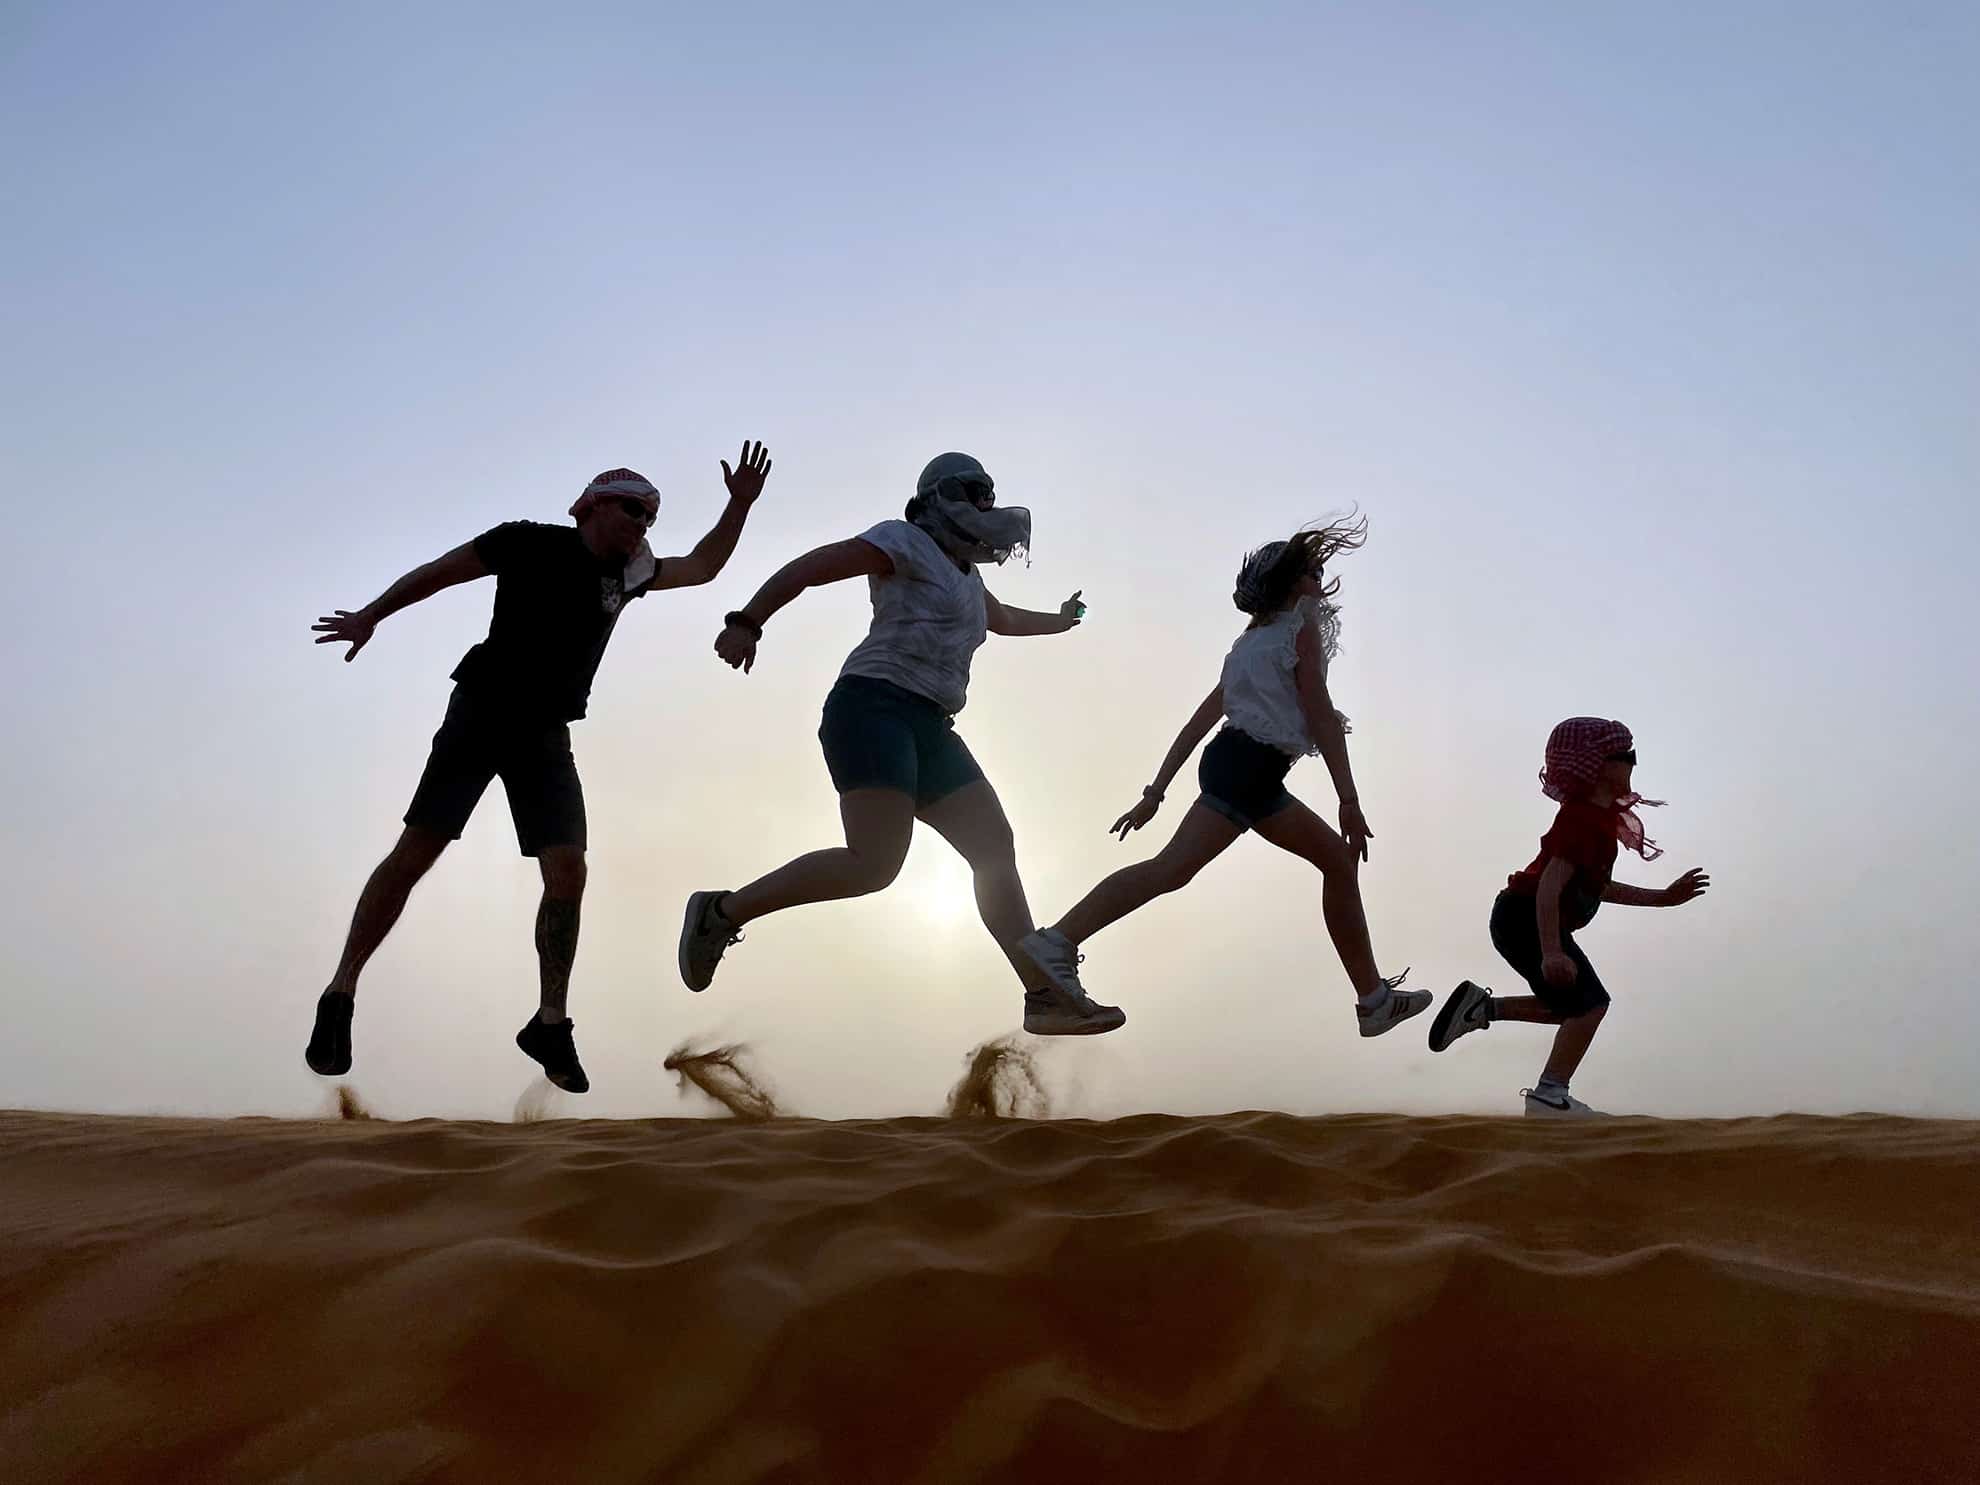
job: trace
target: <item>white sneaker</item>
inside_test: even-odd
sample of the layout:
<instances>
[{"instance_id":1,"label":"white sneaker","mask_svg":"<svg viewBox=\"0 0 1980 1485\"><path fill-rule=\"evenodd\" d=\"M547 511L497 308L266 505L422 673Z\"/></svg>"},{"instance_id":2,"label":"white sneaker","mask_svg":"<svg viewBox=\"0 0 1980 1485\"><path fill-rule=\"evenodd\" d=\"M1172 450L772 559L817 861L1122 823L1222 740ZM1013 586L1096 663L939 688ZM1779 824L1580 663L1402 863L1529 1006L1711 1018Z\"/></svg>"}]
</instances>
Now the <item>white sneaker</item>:
<instances>
[{"instance_id":1,"label":"white sneaker","mask_svg":"<svg viewBox=\"0 0 1980 1485\"><path fill-rule=\"evenodd\" d=\"M1565 1092L1555 1093L1550 1091L1544 1094L1534 1089L1522 1089L1525 1117L1569 1119L1607 1119L1615 1116L1594 1109Z\"/></svg>"},{"instance_id":2,"label":"white sneaker","mask_svg":"<svg viewBox=\"0 0 1980 1485\"><path fill-rule=\"evenodd\" d=\"M1451 993L1433 1021L1428 1040L1430 1050L1441 1053L1460 1037L1474 1031L1486 1030L1490 1026L1492 991L1467 980L1461 982Z\"/></svg>"},{"instance_id":3,"label":"white sneaker","mask_svg":"<svg viewBox=\"0 0 1980 1485\"><path fill-rule=\"evenodd\" d=\"M1098 1004L1082 991L1064 991L1053 984L1025 992L1023 1028L1029 1034L1047 1036L1094 1035L1114 1031L1126 1022L1125 1013L1120 1008Z\"/></svg>"},{"instance_id":4,"label":"white sneaker","mask_svg":"<svg viewBox=\"0 0 1980 1485\"><path fill-rule=\"evenodd\" d=\"M1386 996L1372 1007L1357 1005L1357 1016L1360 1035L1365 1038L1379 1036L1429 1008L1433 999L1431 992L1424 990L1402 990L1391 986Z\"/></svg>"}]
</instances>

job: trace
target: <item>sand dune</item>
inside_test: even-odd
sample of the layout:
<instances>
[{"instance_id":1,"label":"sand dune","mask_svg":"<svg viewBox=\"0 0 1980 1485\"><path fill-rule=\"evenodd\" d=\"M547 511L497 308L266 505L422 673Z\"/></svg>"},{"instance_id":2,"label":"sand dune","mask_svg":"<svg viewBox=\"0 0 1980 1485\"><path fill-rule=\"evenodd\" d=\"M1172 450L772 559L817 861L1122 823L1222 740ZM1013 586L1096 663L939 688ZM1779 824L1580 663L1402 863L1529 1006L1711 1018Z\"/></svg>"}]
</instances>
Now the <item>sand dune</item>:
<instances>
[{"instance_id":1,"label":"sand dune","mask_svg":"<svg viewBox=\"0 0 1980 1485\"><path fill-rule=\"evenodd\" d=\"M1618 1123L1577 1128L1467 1119L1142 1116L1108 1123L972 1120L445 1123L185 1121L0 1113L0 1479L40 1480L563 1481L1445 1481L1953 1481L1979 1478L1980 1128L1884 1118Z\"/></svg>"}]
</instances>

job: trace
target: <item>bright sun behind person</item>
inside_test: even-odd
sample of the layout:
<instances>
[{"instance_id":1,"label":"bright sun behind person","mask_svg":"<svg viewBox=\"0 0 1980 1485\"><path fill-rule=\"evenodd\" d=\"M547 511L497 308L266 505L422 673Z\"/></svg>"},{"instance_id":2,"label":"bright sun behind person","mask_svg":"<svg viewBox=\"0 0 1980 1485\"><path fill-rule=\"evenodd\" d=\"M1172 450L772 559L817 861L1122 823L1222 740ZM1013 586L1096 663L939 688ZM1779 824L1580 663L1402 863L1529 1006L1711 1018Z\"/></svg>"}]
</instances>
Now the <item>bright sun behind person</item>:
<instances>
[{"instance_id":1,"label":"bright sun behind person","mask_svg":"<svg viewBox=\"0 0 1980 1485\"><path fill-rule=\"evenodd\" d=\"M943 843L929 842L935 849L917 849L906 865L901 884L924 917L933 923L948 927L975 920L976 912L972 875L966 862Z\"/></svg>"}]
</instances>

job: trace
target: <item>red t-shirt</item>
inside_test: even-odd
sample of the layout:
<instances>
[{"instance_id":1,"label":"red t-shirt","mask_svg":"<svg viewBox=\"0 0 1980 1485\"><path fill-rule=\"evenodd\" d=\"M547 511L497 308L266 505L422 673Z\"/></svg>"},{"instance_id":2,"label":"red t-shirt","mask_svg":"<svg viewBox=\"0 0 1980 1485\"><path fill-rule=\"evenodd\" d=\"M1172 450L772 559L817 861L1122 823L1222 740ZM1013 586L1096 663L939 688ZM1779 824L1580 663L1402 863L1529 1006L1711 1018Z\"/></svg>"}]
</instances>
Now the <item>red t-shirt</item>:
<instances>
[{"instance_id":1,"label":"red t-shirt","mask_svg":"<svg viewBox=\"0 0 1980 1485\"><path fill-rule=\"evenodd\" d=\"M1574 875L1562 895L1562 924L1570 929L1583 926L1593 917L1611 877L1618 856L1617 809L1577 800L1562 804L1551 827L1541 839L1539 853L1530 865L1508 878L1507 890L1526 896L1535 896L1541 875L1550 859L1560 858L1574 867Z\"/></svg>"}]
</instances>

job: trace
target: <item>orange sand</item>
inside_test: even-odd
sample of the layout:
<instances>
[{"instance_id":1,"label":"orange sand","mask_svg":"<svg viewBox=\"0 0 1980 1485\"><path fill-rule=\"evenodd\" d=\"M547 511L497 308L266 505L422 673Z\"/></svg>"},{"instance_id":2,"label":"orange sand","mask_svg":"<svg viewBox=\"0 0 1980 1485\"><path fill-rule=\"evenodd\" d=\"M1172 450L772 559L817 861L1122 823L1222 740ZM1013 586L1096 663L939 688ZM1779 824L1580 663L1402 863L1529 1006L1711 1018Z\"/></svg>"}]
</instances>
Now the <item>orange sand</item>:
<instances>
[{"instance_id":1,"label":"orange sand","mask_svg":"<svg viewBox=\"0 0 1980 1485\"><path fill-rule=\"evenodd\" d=\"M873 1482L1548 1481L1633 1485L1980 1480L1980 1126L1877 1118L1542 1125L1475 1119L1142 1116L1108 1123L936 1119L469 1123L194 1121L0 1112L0 1480Z\"/></svg>"}]
</instances>

